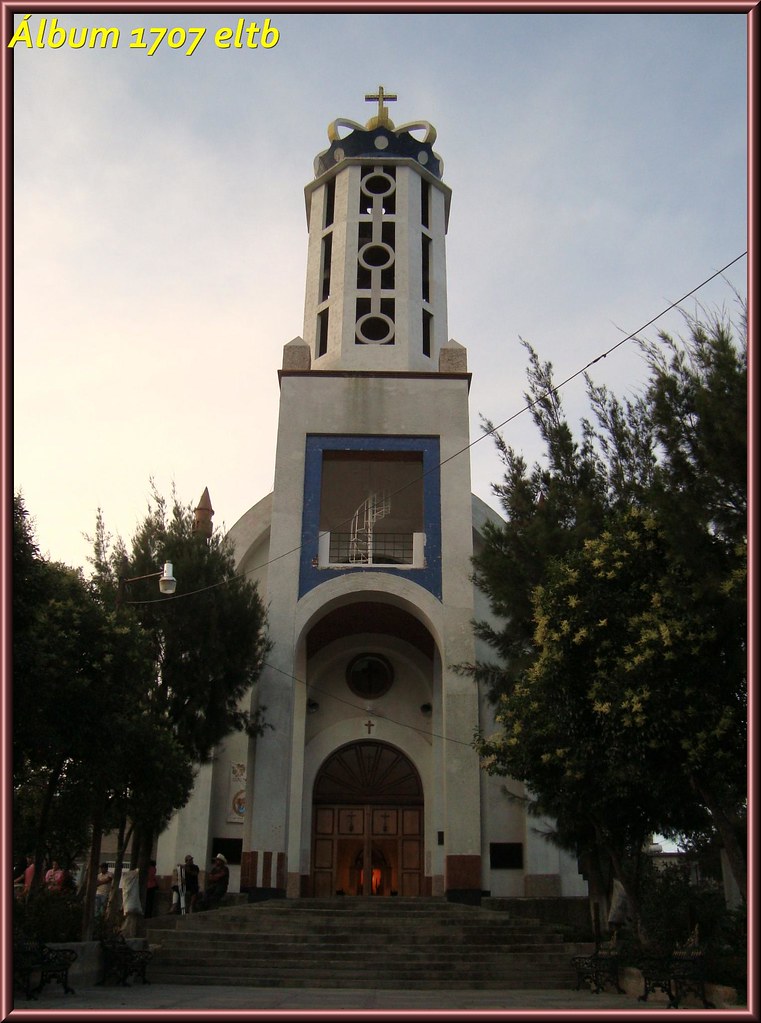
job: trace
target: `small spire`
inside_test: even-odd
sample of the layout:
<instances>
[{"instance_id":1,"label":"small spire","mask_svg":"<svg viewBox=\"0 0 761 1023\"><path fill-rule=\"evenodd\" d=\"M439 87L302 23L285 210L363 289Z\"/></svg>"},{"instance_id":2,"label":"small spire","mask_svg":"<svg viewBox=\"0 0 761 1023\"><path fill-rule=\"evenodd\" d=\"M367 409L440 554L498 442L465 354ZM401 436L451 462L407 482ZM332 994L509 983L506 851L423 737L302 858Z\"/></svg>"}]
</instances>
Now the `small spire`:
<instances>
[{"instance_id":1,"label":"small spire","mask_svg":"<svg viewBox=\"0 0 761 1023\"><path fill-rule=\"evenodd\" d=\"M208 541L212 537L213 529L212 518L214 514L210 499L208 488L205 488L198 505L195 510L194 517L193 532Z\"/></svg>"}]
</instances>

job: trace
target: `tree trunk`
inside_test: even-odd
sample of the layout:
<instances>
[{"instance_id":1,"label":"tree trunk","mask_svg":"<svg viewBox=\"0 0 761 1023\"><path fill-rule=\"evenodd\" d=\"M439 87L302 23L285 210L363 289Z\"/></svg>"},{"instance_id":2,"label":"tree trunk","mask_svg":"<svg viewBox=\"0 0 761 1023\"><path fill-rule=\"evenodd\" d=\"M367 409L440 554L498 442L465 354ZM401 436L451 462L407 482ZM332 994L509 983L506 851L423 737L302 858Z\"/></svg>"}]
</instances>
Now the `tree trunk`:
<instances>
[{"instance_id":1,"label":"tree trunk","mask_svg":"<svg viewBox=\"0 0 761 1023\"><path fill-rule=\"evenodd\" d=\"M122 899L120 885L122 870L126 846L132 834L132 825L127 828L126 816L122 816L119 827L117 842L116 860L111 888L105 913L108 930L118 930L120 916L122 908Z\"/></svg>"},{"instance_id":2,"label":"tree trunk","mask_svg":"<svg viewBox=\"0 0 761 1023\"><path fill-rule=\"evenodd\" d=\"M106 796L104 792L98 802L92 823L92 837L87 869L87 874L83 902L82 927L82 941L92 941L94 919L95 896L97 885L97 876L100 859L103 823L105 811Z\"/></svg>"},{"instance_id":3,"label":"tree trunk","mask_svg":"<svg viewBox=\"0 0 761 1023\"><path fill-rule=\"evenodd\" d=\"M747 867L746 856L738 837L735 825L721 804L715 797L712 791L693 776L691 780L694 788L711 814L715 826L723 843L726 852L729 865L743 899L747 904Z\"/></svg>"},{"instance_id":4,"label":"tree trunk","mask_svg":"<svg viewBox=\"0 0 761 1023\"><path fill-rule=\"evenodd\" d=\"M45 847L45 842L48 820L54 796L59 784L64 764L62 757L49 776L37 823L34 854L35 869L28 897L33 898L42 886L43 880L42 872L43 859L42 852Z\"/></svg>"},{"instance_id":5,"label":"tree trunk","mask_svg":"<svg viewBox=\"0 0 761 1023\"><path fill-rule=\"evenodd\" d=\"M603 868L599 846L593 846L585 851L580 858L583 874L588 882L590 912L595 930L596 941L602 933L607 933L609 909L607 872Z\"/></svg>"},{"instance_id":6,"label":"tree trunk","mask_svg":"<svg viewBox=\"0 0 761 1023\"><path fill-rule=\"evenodd\" d=\"M644 941L646 937L641 930L641 914L638 893L632 879L626 875L620 855L617 850L607 848L613 868L614 875L623 887L628 903L629 913L635 933ZM639 871L639 858L641 854L641 842L635 855L636 855L635 876Z\"/></svg>"},{"instance_id":7,"label":"tree trunk","mask_svg":"<svg viewBox=\"0 0 761 1023\"><path fill-rule=\"evenodd\" d=\"M137 861L137 866L140 872L140 895L141 905L145 908L147 904L147 887L148 871L153 843L154 836L153 829L149 828L141 831L141 839Z\"/></svg>"}]
</instances>

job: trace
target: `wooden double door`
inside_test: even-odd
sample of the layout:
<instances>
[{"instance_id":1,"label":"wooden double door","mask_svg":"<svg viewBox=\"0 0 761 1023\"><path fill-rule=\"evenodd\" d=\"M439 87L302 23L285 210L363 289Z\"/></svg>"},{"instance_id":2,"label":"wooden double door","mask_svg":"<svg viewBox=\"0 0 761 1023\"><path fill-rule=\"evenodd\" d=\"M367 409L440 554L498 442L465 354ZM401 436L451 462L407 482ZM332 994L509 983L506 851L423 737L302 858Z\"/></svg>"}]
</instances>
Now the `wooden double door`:
<instances>
[{"instance_id":1,"label":"wooden double door","mask_svg":"<svg viewBox=\"0 0 761 1023\"><path fill-rule=\"evenodd\" d=\"M341 894L355 896L418 896L423 894L423 832L422 807L391 805L352 805L316 806L314 810L313 841L313 894L319 898Z\"/></svg>"},{"instance_id":2,"label":"wooden double door","mask_svg":"<svg viewBox=\"0 0 761 1023\"><path fill-rule=\"evenodd\" d=\"M324 763L316 778L313 796L312 856L311 887L313 896L328 897L340 893L353 896L424 895L423 789L417 770L404 753L389 744L374 740L365 740L340 747Z\"/></svg>"}]
</instances>

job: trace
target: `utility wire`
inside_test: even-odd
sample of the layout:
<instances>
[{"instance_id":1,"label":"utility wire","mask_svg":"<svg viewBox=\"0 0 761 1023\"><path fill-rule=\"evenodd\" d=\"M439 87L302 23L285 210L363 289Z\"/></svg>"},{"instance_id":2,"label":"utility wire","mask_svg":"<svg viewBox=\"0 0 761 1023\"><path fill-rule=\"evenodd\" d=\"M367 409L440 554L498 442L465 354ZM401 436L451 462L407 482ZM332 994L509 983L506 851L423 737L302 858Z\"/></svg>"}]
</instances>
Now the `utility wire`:
<instances>
[{"instance_id":1,"label":"utility wire","mask_svg":"<svg viewBox=\"0 0 761 1023\"><path fill-rule=\"evenodd\" d=\"M547 397L555 393L632 339L718 277L747 255L746 250L678 299L674 301L634 331L588 362L583 366L512 414L501 423L486 430L478 437L390 495L393 497L432 474L439 471L444 465L468 451L486 437L492 435L531 409ZM138 605L164 603L197 595L220 587L238 579L242 579L267 567L286 557L299 552L304 547L302 543L240 574L202 588L174 595L139 601L125 601L126 604ZM338 525L345 525L349 519Z\"/></svg>"}]
</instances>

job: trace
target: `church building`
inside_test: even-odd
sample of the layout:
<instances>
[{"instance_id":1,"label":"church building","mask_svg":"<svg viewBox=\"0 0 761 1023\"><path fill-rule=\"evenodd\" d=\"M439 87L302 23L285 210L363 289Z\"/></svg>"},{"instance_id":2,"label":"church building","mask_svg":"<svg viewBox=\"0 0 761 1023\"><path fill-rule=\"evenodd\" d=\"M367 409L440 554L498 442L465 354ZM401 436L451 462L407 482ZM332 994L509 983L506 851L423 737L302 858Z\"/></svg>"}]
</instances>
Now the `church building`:
<instances>
[{"instance_id":1,"label":"church building","mask_svg":"<svg viewBox=\"0 0 761 1023\"><path fill-rule=\"evenodd\" d=\"M267 611L271 652L251 698L270 726L256 739L233 733L200 771L191 799L158 840L158 873L165 875L190 852L201 866L223 851L231 868L231 891L247 892L250 898L437 896L476 904L482 896L581 896L587 892L576 861L541 837L542 823L526 816L519 782L486 776L471 744L476 728L493 729L492 709L472 678L457 672L456 665L494 657L473 635L473 620L491 618L487 600L473 587L471 561L485 521L498 516L471 492L467 351L448 336L445 244L451 201L432 125L423 121L394 126L385 103L396 99L380 89L370 99L378 108L366 125L340 118L328 126L329 146L314 161L314 178L305 186L308 248L303 334L284 345L280 380L280 409L273 491L251 507L231 529L239 572L257 580Z\"/></svg>"}]
</instances>

